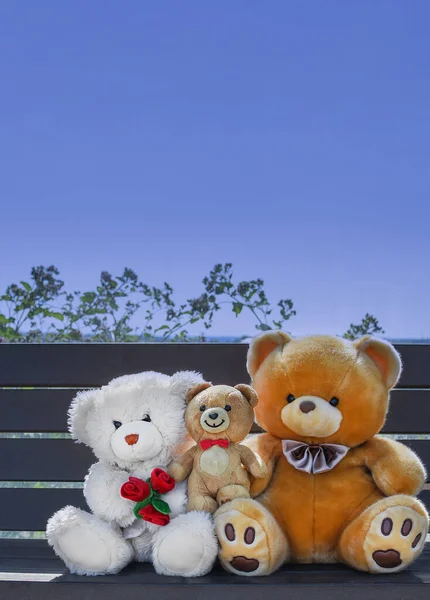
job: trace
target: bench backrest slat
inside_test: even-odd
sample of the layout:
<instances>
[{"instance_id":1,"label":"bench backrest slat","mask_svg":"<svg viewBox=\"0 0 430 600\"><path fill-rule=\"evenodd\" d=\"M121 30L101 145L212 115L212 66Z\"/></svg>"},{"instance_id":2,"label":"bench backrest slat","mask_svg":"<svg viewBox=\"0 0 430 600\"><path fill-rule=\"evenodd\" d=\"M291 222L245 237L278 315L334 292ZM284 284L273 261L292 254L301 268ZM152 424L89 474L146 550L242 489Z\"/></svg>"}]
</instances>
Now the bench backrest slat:
<instances>
[{"instance_id":1,"label":"bench backrest slat","mask_svg":"<svg viewBox=\"0 0 430 600\"><path fill-rule=\"evenodd\" d=\"M0 387L30 386L43 387L92 387L106 384L112 378L120 375L147 370L159 371L171 374L177 370L190 369L203 372L206 378L216 383L235 384L248 381L245 364L247 349L247 344L168 344L34 344L0 344ZM407 388L430 388L430 344L416 345L405 344L396 346L403 358L404 370L398 387Z\"/></svg>"}]
</instances>

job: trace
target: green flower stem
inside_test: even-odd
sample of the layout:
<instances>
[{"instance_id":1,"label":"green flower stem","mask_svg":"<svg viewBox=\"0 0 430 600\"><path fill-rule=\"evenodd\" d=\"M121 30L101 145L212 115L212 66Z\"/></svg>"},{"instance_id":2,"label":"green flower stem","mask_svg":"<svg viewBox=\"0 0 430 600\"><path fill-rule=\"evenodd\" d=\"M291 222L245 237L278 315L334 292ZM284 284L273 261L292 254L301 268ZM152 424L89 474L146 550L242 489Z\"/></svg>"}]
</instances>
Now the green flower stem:
<instances>
[{"instance_id":1,"label":"green flower stem","mask_svg":"<svg viewBox=\"0 0 430 600\"><path fill-rule=\"evenodd\" d=\"M150 478L146 480L150 487L150 495L144 500L137 503L134 508L134 515L138 518L143 518L139 515L139 511L150 504L159 512L165 515L169 515L171 511L169 506L166 502L161 499L161 494L153 489L150 482Z\"/></svg>"}]
</instances>

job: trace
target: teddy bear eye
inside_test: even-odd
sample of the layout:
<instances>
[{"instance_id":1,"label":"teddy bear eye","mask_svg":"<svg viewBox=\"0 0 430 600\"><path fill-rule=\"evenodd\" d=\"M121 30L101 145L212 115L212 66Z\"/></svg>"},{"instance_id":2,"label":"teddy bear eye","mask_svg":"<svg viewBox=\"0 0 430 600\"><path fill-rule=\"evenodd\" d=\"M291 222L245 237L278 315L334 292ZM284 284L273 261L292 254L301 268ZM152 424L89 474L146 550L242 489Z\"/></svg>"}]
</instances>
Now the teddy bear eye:
<instances>
[{"instance_id":1,"label":"teddy bear eye","mask_svg":"<svg viewBox=\"0 0 430 600\"><path fill-rule=\"evenodd\" d=\"M337 406L339 403L339 399L336 397L332 397L329 403L333 406Z\"/></svg>"},{"instance_id":2,"label":"teddy bear eye","mask_svg":"<svg viewBox=\"0 0 430 600\"><path fill-rule=\"evenodd\" d=\"M200 411L203 412L206 410L206 406L205 405L201 405L200 407Z\"/></svg>"},{"instance_id":3,"label":"teddy bear eye","mask_svg":"<svg viewBox=\"0 0 430 600\"><path fill-rule=\"evenodd\" d=\"M295 396L293 394L289 394L287 397L287 402L290 403L294 401L295 400Z\"/></svg>"},{"instance_id":4,"label":"teddy bear eye","mask_svg":"<svg viewBox=\"0 0 430 600\"><path fill-rule=\"evenodd\" d=\"M117 429L122 426L122 422L118 421L113 421L113 422L115 429Z\"/></svg>"},{"instance_id":5,"label":"teddy bear eye","mask_svg":"<svg viewBox=\"0 0 430 600\"><path fill-rule=\"evenodd\" d=\"M151 422L151 419L149 415L147 413L142 419L142 421L149 422Z\"/></svg>"},{"instance_id":6,"label":"teddy bear eye","mask_svg":"<svg viewBox=\"0 0 430 600\"><path fill-rule=\"evenodd\" d=\"M231 406L227 404L226 406L225 404L225 409L227 412L231 411Z\"/></svg>"}]
</instances>

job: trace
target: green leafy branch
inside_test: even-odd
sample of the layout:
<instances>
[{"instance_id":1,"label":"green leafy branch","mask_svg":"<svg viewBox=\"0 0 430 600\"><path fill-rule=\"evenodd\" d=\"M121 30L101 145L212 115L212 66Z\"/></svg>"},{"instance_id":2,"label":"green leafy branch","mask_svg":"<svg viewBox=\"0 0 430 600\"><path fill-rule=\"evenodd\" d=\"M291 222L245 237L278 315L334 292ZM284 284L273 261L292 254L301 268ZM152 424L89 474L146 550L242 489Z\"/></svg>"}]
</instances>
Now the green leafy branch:
<instances>
[{"instance_id":1,"label":"green leafy branch","mask_svg":"<svg viewBox=\"0 0 430 600\"><path fill-rule=\"evenodd\" d=\"M0 339L9 342L72 342L81 341L96 342L175 341L206 340L205 332L197 336L190 334L190 329L199 326L206 332L214 325L218 311L228 308L238 318L247 313L253 316L256 331L268 331L274 329L283 329L296 313L292 300L287 298L280 299L274 305L269 301L262 279L235 282L232 263L216 264L202 282L203 288L201 295L177 303L173 287L165 281L161 287L151 286L141 280L132 269L127 268L118 276L103 271L95 288L83 292L66 290L58 269L53 266L32 267L29 280L9 285L0 298ZM351 325L344 337L352 339L368 333L383 333L383 329L372 315L367 314L359 325Z\"/></svg>"}]
</instances>

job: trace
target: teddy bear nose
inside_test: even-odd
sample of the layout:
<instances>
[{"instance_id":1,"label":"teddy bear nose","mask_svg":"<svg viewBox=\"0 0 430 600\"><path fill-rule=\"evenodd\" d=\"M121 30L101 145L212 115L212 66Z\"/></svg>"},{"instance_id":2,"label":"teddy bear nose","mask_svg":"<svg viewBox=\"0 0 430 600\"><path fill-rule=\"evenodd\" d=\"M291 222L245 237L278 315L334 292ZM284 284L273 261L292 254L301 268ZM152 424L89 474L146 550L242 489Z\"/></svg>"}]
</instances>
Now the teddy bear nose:
<instances>
[{"instance_id":1,"label":"teddy bear nose","mask_svg":"<svg viewBox=\"0 0 430 600\"><path fill-rule=\"evenodd\" d=\"M139 435L135 434L131 434L126 436L125 435L125 440L128 445L135 445L137 442L139 438Z\"/></svg>"},{"instance_id":2,"label":"teddy bear nose","mask_svg":"<svg viewBox=\"0 0 430 600\"><path fill-rule=\"evenodd\" d=\"M316 408L315 403L309 400L305 400L300 403L300 410L305 414L310 412L314 410Z\"/></svg>"},{"instance_id":3,"label":"teddy bear nose","mask_svg":"<svg viewBox=\"0 0 430 600\"><path fill-rule=\"evenodd\" d=\"M210 419L215 420L218 418L218 413L216 412L211 412L213 413L209 413L209 415L208 415Z\"/></svg>"}]
</instances>

